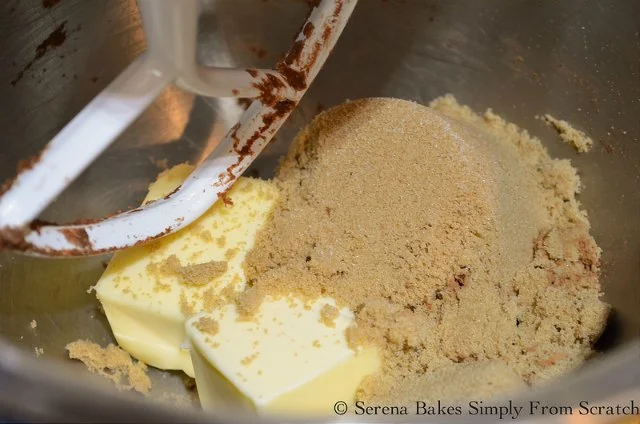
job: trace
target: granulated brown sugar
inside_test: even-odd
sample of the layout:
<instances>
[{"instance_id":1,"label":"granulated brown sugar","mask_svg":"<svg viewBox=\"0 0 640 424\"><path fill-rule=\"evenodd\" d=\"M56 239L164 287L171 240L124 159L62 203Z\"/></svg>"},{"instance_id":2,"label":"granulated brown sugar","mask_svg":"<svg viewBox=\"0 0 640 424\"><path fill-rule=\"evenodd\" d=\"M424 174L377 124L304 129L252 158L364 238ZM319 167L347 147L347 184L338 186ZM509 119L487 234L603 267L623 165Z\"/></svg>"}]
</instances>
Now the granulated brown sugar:
<instances>
[{"instance_id":1,"label":"granulated brown sugar","mask_svg":"<svg viewBox=\"0 0 640 424\"><path fill-rule=\"evenodd\" d=\"M210 335L214 335L218 333L219 329L219 323L213 319L208 317L201 317L196 324L196 327L202 332L206 333Z\"/></svg>"},{"instance_id":2,"label":"granulated brown sugar","mask_svg":"<svg viewBox=\"0 0 640 424\"><path fill-rule=\"evenodd\" d=\"M205 263L183 266L177 270L179 274L185 282L191 285L204 285L221 276L227 271L227 262L223 261L210 261Z\"/></svg>"},{"instance_id":3,"label":"granulated brown sugar","mask_svg":"<svg viewBox=\"0 0 640 424\"><path fill-rule=\"evenodd\" d=\"M190 302L184 290L182 290L180 294L179 302L181 313L187 318L191 317L197 312L195 308L195 302L192 301Z\"/></svg>"},{"instance_id":4,"label":"granulated brown sugar","mask_svg":"<svg viewBox=\"0 0 640 424\"><path fill-rule=\"evenodd\" d=\"M339 310L335 307L328 304L323 306L320 312L320 319L322 323L329 327L335 327L335 321L339 315Z\"/></svg>"},{"instance_id":5,"label":"granulated brown sugar","mask_svg":"<svg viewBox=\"0 0 640 424\"><path fill-rule=\"evenodd\" d=\"M150 273L160 278L164 275L174 275L180 277L180 282L187 285L200 286L207 284L224 274L227 270L227 262L221 261L210 261L205 263L183 266L180 262L176 255L172 255L160 263L150 263L147 268Z\"/></svg>"},{"instance_id":6,"label":"granulated brown sugar","mask_svg":"<svg viewBox=\"0 0 640 424\"><path fill-rule=\"evenodd\" d=\"M555 118L548 114L538 117L557 131L561 139L567 143L580 153L585 153L591 150L594 141L584 133L576 129L566 121Z\"/></svg>"},{"instance_id":7,"label":"granulated brown sugar","mask_svg":"<svg viewBox=\"0 0 640 424\"><path fill-rule=\"evenodd\" d=\"M496 360L508 369L501 381L508 383L514 375L530 384L564 373L580 364L591 352L591 346L602 330L609 309L601 300L598 278L600 250L589 234L589 223L576 198L581 182L568 160L552 160L538 140L489 111L481 117L447 97L434 101L431 108L405 101L392 99L365 99L344 104L321 113L300 133L278 171L275 181L281 198L245 263L249 287L237 301L244 311L255 308L266 295L330 296L354 311L358 327L349 330L348 341L372 343L381 348L383 368L361 386L359 398L385 400L400 392L420 399L421 394L406 390L429 386L430 393L449 393L446 380L428 378L439 370L459 364L478 364L468 372L475 376Z\"/></svg>"},{"instance_id":8,"label":"granulated brown sugar","mask_svg":"<svg viewBox=\"0 0 640 424\"><path fill-rule=\"evenodd\" d=\"M114 382L116 386L119 390L133 390L145 394L149 393L152 385L147 373L147 368L145 364L139 361L135 362L128 353L115 345L111 344L104 348L97 344L86 340L78 340L68 344L66 347L70 358L79 360L85 364L89 371L100 375Z\"/></svg>"}]
</instances>

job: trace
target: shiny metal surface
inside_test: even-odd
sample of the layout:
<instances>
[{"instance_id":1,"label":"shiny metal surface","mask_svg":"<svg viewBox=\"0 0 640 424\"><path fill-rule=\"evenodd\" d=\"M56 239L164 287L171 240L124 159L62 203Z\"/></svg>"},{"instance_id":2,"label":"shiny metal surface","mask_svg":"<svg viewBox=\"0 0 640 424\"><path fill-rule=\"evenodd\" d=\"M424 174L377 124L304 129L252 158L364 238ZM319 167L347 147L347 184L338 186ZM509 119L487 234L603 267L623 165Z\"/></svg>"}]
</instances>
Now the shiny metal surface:
<instances>
[{"instance_id":1,"label":"shiny metal surface","mask_svg":"<svg viewBox=\"0 0 640 424\"><path fill-rule=\"evenodd\" d=\"M333 49L359 0L323 0L315 4L287 53L272 69L200 66L198 58L198 39L202 0L137 0L147 46L144 53L139 56L50 140L40 152L25 161L27 165L19 167L17 174L6 183L0 193L0 248L42 257L76 257L110 253L171 234L189 225L216 203L262 151L299 103ZM251 99L251 104L210 154L193 171L176 191L157 201L92 221L84 219L64 224L36 222L37 217L139 117L172 84L194 94L217 98ZM46 47L62 45L66 37L63 23L45 43ZM37 50L36 59L47 51L41 45ZM20 73L11 83L14 87L24 74Z\"/></svg>"},{"instance_id":2,"label":"shiny metal surface","mask_svg":"<svg viewBox=\"0 0 640 424\"><path fill-rule=\"evenodd\" d=\"M604 396L623 389L615 381L640 387L640 377L631 370L640 348L631 342L640 335L640 87L640 2L593 0L361 0L335 51L296 111L250 172L268 178L293 134L319 110L348 99L369 96L394 96L423 102L449 92L478 110L489 107L543 139L554 156L569 157L581 172L585 188L581 198L590 215L595 238L603 249L605 296L616 312L601 344L603 362L593 364L594 374L577 375L573 393L556 386L540 396ZM0 130L5 140L0 153L0 181L12 175L19 161L32 155L144 48L138 13L133 0L9 0L0 3ZM82 337L104 344L113 339L93 295L86 292L97 280L108 257L59 261L0 254L0 407L32 415L65 414L78 409L77 419L101 419L108 410L110 419L120 419L141 411L100 394L94 408L73 404L92 398L82 385L86 379L81 366L64 360L64 344ZM44 214L43 219L65 221L80 217L99 217L137 204L165 158L170 166L185 161L197 162L214 147L242 110L234 101L195 97L172 87ZM207 65L272 67L289 45L309 9L307 0L206 0L207 13L201 20L200 60ZM593 153L578 156L534 117L549 112L576 125L597 140ZM154 372L154 398L168 392L189 394L180 375ZM162 419L181 422L179 411L173 409ZM30 394L33 401L19 403L17 394ZM42 348L45 354L36 360L33 348ZM28 325L34 318L38 324L34 330Z\"/></svg>"}]
</instances>

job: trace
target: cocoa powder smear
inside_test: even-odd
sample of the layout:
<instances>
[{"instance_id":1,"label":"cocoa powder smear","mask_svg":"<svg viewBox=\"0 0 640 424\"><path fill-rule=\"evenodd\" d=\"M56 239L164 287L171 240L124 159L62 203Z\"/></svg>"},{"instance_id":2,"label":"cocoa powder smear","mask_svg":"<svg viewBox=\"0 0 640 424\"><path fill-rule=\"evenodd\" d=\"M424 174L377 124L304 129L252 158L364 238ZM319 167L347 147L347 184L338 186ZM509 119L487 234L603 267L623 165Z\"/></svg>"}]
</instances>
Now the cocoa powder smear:
<instances>
[{"instance_id":1,"label":"cocoa powder smear","mask_svg":"<svg viewBox=\"0 0 640 424\"><path fill-rule=\"evenodd\" d=\"M429 107L397 99L365 99L346 103L321 113L298 136L273 180L281 192L280 200L245 263L249 286L237 302L250 313L265 295L333 296L340 306L349 306L356 314L357 328L347 334L352 342L377 345L383 357L382 369L363 383L358 394L359 399L397 402L423 400L451 394L478 396L543 381L573 369L586 359L607 318L608 306L600 300L599 269L600 250L589 233L590 224L575 195L581 190L579 177L569 161L551 159L540 141L489 111L481 116L458 104L451 96L435 100Z\"/></svg>"}]
</instances>

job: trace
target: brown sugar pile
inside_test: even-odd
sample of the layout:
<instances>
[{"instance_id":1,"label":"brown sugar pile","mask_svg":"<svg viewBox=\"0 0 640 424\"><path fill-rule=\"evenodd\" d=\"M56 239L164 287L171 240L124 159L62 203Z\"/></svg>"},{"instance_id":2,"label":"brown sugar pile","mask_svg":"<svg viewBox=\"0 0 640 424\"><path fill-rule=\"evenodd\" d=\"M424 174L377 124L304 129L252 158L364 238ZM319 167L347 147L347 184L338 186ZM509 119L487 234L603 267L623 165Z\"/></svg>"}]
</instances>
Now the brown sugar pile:
<instances>
[{"instance_id":1,"label":"brown sugar pile","mask_svg":"<svg viewBox=\"0 0 640 424\"><path fill-rule=\"evenodd\" d=\"M84 363L89 370L114 382L116 386L119 390L134 390L143 394L148 394L152 386L151 380L147 374L147 366L143 363L139 361L135 362L128 353L115 345L111 344L104 348L97 344L86 340L78 340L68 344L66 347L70 358L79 360Z\"/></svg>"},{"instance_id":2,"label":"brown sugar pile","mask_svg":"<svg viewBox=\"0 0 640 424\"><path fill-rule=\"evenodd\" d=\"M393 393L405 393L419 400L421 396L412 389L429 386L431 393L452 393L445 388L475 378L491 363L500 362L511 371L501 373L506 386L513 382L537 383L577 367L591 353L591 346L603 329L609 307L602 302L598 278L600 250L589 234L589 223L575 196L580 190L580 181L569 161L551 159L539 141L489 111L482 117L457 104L451 96L435 100L430 107L395 99L365 99L346 103L321 113L299 134L287 156L283 160L274 181L280 191L280 200L245 263L249 287L238 302L246 309L257 305L265 295L292 294L308 297L330 296L354 311L358 327L349 333L352 342L376 344L384 357L382 369L362 385L359 395L362 399L390 400ZM434 372L456 366L465 368L433 379ZM476 395L491 394L487 387L479 384Z\"/></svg>"}]
</instances>

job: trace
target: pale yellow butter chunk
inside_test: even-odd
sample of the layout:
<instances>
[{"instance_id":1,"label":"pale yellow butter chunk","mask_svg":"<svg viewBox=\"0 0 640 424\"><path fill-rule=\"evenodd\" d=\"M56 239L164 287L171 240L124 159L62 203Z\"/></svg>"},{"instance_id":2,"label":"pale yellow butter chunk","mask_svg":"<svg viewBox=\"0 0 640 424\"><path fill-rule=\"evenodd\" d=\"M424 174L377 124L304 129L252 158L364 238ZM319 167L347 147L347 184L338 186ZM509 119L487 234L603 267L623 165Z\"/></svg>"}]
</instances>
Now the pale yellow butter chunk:
<instances>
[{"instance_id":1,"label":"pale yellow butter chunk","mask_svg":"<svg viewBox=\"0 0 640 424\"><path fill-rule=\"evenodd\" d=\"M186 331L190 343L200 401L205 410L239 407L247 408L261 415L271 413L301 416L333 414L333 405L338 401L352 402L363 378L375 372L380 365L376 348L349 348L344 331L355 322L353 314L346 308L336 311L330 322L322 316L325 305L335 306L333 299L323 298L307 306L297 299L266 299L251 320L238 318L235 306L228 305L213 312L196 315L186 323Z\"/></svg>"},{"instance_id":2,"label":"pale yellow butter chunk","mask_svg":"<svg viewBox=\"0 0 640 424\"><path fill-rule=\"evenodd\" d=\"M149 243L116 253L96 286L97 297L101 302L118 344L135 358L158 368L170 370L182 370L192 377L194 373L189 351L182 347L185 340L184 323L192 314L213 309L221 299L221 292L226 286L238 291L244 288L245 278L242 266L246 253L253 245L256 234L266 220L277 197L277 189L268 182L241 177L228 193L226 203L218 202L198 220L179 232ZM179 165L161 174L151 186L145 202L161 198L175 190L194 169L187 165Z\"/></svg>"}]
</instances>

